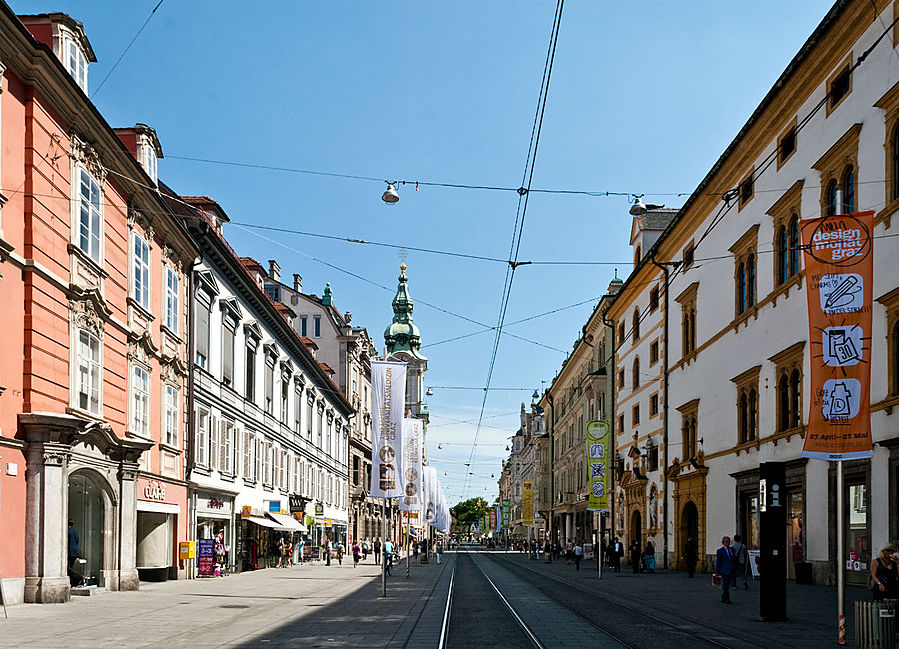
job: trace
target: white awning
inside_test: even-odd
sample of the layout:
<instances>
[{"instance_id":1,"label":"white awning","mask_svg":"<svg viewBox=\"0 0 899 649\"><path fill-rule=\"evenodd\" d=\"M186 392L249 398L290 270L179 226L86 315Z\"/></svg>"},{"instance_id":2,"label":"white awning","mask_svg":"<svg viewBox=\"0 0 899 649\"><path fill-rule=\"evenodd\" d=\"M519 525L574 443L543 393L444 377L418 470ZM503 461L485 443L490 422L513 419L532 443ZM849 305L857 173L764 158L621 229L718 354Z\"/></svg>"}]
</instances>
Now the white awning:
<instances>
[{"instance_id":1,"label":"white awning","mask_svg":"<svg viewBox=\"0 0 899 649\"><path fill-rule=\"evenodd\" d=\"M305 533L308 531L305 525L302 524L291 516L278 513L266 512L266 515L281 526L291 531L295 531Z\"/></svg>"},{"instance_id":2,"label":"white awning","mask_svg":"<svg viewBox=\"0 0 899 649\"><path fill-rule=\"evenodd\" d=\"M281 529L280 525L267 518L252 516L248 517L244 517L244 520L251 522L263 527L274 529Z\"/></svg>"},{"instance_id":3,"label":"white awning","mask_svg":"<svg viewBox=\"0 0 899 649\"><path fill-rule=\"evenodd\" d=\"M173 504L136 500L136 511L151 512L173 514L181 514L180 506Z\"/></svg>"}]
</instances>

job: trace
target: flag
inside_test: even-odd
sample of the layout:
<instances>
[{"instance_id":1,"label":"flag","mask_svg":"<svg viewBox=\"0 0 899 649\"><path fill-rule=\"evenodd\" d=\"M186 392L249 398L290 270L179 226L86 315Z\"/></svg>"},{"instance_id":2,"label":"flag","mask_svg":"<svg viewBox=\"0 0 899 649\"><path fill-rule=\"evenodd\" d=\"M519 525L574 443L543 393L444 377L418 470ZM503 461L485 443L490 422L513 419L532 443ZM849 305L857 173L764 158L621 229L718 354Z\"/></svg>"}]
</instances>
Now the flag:
<instances>
[{"instance_id":1,"label":"flag","mask_svg":"<svg viewBox=\"0 0 899 649\"><path fill-rule=\"evenodd\" d=\"M405 403L406 364L374 361L370 364L372 368L372 423L373 427L372 446L372 470L370 492L372 497L389 498L402 496L403 492L401 481L402 471L402 434Z\"/></svg>"},{"instance_id":2,"label":"flag","mask_svg":"<svg viewBox=\"0 0 899 649\"><path fill-rule=\"evenodd\" d=\"M422 421L415 418L404 418L403 423L403 475L402 485L403 495L400 500L399 510L410 512L420 512L422 508L422 482L421 478L422 468L421 438L422 426Z\"/></svg>"},{"instance_id":3,"label":"flag","mask_svg":"<svg viewBox=\"0 0 899 649\"><path fill-rule=\"evenodd\" d=\"M609 421L592 421L587 424L586 436L587 448L587 464L589 485L587 509L593 511L610 511L608 496L611 479L611 475L609 469L611 452L611 427Z\"/></svg>"}]
</instances>

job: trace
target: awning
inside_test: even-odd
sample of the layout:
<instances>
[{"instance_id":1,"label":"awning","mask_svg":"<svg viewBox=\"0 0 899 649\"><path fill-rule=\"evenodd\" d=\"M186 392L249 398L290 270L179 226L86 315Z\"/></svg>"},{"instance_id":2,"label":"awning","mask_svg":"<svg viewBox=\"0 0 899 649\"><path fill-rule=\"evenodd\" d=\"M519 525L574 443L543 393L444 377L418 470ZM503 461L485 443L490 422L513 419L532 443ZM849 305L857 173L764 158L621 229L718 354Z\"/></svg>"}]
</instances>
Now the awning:
<instances>
[{"instance_id":1,"label":"awning","mask_svg":"<svg viewBox=\"0 0 899 649\"><path fill-rule=\"evenodd\" d=\"M291 516L278 513L266 512L266 515L281 526L289 530L304 533L308 531L305 525L302 524Z\"/></svg>"},{"instance_id":2,"label":"awning","mask_svg":"<svg viewBox=\"0 0 899 649\"><path fill-rule=\"evenodd\" d=\"M140 500L136 500L136 511L172 514L180 514L181 511L179 506L174 504L153 502Z\"/></svg>"},{"instance_id":3,"label":"awning","mask_svg":"<svg viewBox=\"0 0 899 649\"><path fill-rule=\"evenodd\" d=\"M263 527L274 529L281 529L281 525L278 524L267 518L252 516L248 517L244 517L243 519Z\"/></svg>"}]
</instances>

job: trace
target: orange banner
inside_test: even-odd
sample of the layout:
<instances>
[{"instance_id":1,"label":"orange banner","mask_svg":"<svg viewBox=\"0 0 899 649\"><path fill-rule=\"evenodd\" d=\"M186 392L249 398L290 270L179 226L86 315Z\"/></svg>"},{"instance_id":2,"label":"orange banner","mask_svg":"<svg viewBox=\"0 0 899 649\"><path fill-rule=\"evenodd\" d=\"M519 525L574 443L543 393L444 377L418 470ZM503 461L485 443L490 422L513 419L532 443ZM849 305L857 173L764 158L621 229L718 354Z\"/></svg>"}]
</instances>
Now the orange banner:
<instances>
[{"instance_id":1,"label":"orange banner","mask_svg":"<svg viewBox=\"0 0 899 649\"><path fill-rule=\"evenodd\" d=\"M873 258L873 211L805 220L801 222L806 276L811 358L810 397L808 424L802 456L835 461L871 457L873 452L870 422L870 382Z\"/></svg>"}]
</instances>

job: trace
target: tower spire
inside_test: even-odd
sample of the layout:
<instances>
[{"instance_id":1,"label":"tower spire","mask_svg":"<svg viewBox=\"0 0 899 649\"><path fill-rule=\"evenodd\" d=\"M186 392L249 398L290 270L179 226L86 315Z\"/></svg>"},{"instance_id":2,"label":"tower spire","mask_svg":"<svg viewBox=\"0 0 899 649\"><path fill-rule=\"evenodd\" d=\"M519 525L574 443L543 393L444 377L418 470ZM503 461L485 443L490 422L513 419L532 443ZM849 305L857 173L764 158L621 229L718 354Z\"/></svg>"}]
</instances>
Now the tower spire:
<instances>
[{"instance_id":1,"label":"tower spire","mask_svg":"<svg viewBox=\"0 0 899 649\"><path fill-rule=\"evenodd\" d=\"M392 302L392 306L394 313L392 324L386 329L384 333L388 354L400 351L406 351L415 358L427 360L420 352L421 339L419 329L413 322L412 314L414 309L414 305L408 287L408 279L406 275L406 266L403 262L400 266L401 273L398 279L398 285L396 294Z\"/></svg>"}]
</instances>

